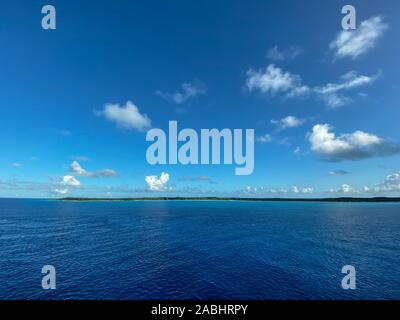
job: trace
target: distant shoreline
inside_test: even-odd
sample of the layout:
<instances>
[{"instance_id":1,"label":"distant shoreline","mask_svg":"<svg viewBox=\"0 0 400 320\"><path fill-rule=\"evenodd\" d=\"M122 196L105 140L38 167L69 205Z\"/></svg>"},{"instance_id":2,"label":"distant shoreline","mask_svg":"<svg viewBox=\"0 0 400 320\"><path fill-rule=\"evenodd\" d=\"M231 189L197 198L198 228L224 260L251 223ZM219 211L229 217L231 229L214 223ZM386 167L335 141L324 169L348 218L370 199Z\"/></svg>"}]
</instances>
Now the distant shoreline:
<instances>
[{"instance_id":1,"label":"distant shoreline","mask_svg":"<svg viewBox=\"0 0 400 320\"><path fill-rule=\"evenodd\" d=\"M230 197L150 197L128 198L92 198L70 197L57 199L55 200L70 201L80 201L84 202L99 201L105 201L109 202L116 201L242 201L246 202L250 201L259 202L400 202L400 197L384 197L362 198L348 197L326 198L252 198Z\"/></svg>"}]
</instances>

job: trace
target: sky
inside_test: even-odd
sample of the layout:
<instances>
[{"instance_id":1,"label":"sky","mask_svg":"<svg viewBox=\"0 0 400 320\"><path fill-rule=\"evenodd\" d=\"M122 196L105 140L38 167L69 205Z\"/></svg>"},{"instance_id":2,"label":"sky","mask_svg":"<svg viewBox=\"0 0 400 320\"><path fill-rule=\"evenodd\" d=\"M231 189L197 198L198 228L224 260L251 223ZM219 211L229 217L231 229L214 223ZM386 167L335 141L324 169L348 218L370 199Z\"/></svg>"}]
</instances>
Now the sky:
<instances>
[{"instance_id":1,"label":"sky","mask_svg":"<svg viewBox=\"0 0 400 320\"><path fill-rule=\"evenodd\" d=\"M400 196L400 103L399 60L400 2L396 0L370 1L351 1L356 10L356 30L343 30L341 9L348 1L111 1L16 1L2 1L0 15L0 110L1 128L0 161L0 197L50 198L71 196L96 197L187 196L300 197L353 196ZM163 129L168 135L168 121L177 121L178 129L254 129L254 171L249 175L235 175L235 164L206 165L148 164L145 153L151 142L146 141L146 133L153 128ZM41 9L47 3L56 8L56 30L43 30Z\"/></svg>"}]
</instances>

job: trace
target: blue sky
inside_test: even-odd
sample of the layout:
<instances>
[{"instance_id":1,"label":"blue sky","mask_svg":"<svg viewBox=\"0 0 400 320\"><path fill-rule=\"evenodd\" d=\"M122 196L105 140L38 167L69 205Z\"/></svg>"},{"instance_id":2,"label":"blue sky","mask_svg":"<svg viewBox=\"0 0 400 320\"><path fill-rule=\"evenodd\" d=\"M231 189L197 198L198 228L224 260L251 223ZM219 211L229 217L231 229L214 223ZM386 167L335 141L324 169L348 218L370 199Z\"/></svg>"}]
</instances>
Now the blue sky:
<instances>
[{"instance_id":1,"label":"blue sky","mask_svg":"<svg viewBox=\"0 0 400 320\"><path fill-rule=\"evenodd\" d=\"M0 24L0 114L1 120L0 197L108 196L113 197L174 195L247 196L351 196L400 195L399 58L400 3L396 1L351 1L357 12L357 30L344 32L341 25L343 1L285 1L95 1L50 1L9 1L1 3ZM146 150L150 143L144 140L149 127L167 129L170 120L177 120L179 128L255 129L255 170L250 176L235 176L233 165L149 165L146 160ZM53 4L57 11L57 30L41 29L41 9L44 4ZM112 115L106 112L107 106L116 112Z\"/></svg>"}]
</instances>

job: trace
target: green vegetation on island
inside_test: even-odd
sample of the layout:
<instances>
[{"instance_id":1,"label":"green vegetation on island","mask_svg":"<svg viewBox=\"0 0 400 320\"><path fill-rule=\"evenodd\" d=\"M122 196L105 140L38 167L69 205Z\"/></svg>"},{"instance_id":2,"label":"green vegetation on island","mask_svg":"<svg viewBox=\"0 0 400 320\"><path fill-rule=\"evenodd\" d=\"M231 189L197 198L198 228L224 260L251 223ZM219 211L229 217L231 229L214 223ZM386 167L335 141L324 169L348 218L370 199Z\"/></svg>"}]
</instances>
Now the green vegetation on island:
<instances>
[{"instance_id":1,"label":"green vegetation on island","mask_svg":"<svg viewBox=\"0 0 400 320\"><path fill-rule=\"evenodd\" d=\"M347 197L325 198L255 198L233 197L148 197L126 198L95 198L73 197L60 198L60 200L69 201L249 201L290 202L288 201L295 202L400 202L400 197L377 197L365 198Z\"/></svg>"}]
</instances>

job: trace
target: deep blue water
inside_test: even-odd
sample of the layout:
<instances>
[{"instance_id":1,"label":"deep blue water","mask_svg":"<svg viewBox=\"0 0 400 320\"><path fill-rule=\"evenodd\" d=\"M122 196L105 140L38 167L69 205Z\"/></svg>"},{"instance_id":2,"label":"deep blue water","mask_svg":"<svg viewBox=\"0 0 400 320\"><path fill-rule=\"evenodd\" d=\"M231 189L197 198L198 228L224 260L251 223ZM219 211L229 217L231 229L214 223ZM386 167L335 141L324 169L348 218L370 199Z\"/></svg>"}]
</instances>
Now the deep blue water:
<instances>
[{"instance_id":1,"label":"deep blue water","mask_svg":"<svg viewBox=\"0 0 400 320\"><path fill-rule=\"evenodd\" d=\"M0 299L400 299L400 204L258 202L194 202L190 201L148 202L64 202L58 201L1 199L0 204ZM45 291L41 287L41 267L47 264L55 265L57 273L57 289ZM348 264L353 265L357 272L357 290L342 290L341 285L341 267Z\"/></svg>"}]
</instances>

